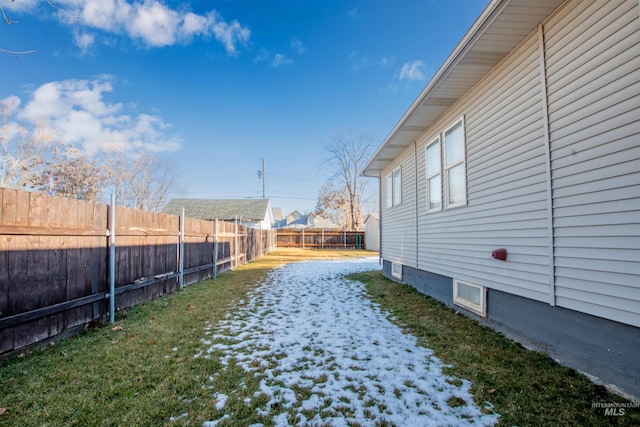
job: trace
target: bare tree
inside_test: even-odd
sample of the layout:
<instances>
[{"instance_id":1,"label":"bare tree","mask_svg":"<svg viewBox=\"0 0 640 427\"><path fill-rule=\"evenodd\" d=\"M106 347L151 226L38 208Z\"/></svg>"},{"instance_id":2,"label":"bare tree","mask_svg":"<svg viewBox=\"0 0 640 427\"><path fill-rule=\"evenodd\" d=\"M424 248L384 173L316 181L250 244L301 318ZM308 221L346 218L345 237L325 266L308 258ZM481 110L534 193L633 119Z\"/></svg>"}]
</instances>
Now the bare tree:
<instances>
[{"instance_id":1,"label":"bare tree","mask_svg":"<svg viewBox=\"0 0 640 427\"><path fill-rule=\"evenodd\" d=\"M108 172L96 159L88 157L72 146L55 146L52 160L46 163L41 173L32 176L31 182L34 187L40 190L55 195L89 201L95 201L102 191L103 184L108 176Z\"/></svg>"},{"instance_id":2,"label":"bare tree","mask_svg":"<svg viewBox=\"0 0 640 427\"><path fill-rule=\"evenodd\" d=\"M344 211L344 219L340 225L349 230L356 230L360 228L363 219L362 204L367 181L361 175L374 139L369 135L364 133L354 134L349 132L334 135L329 143L323 144L329 155L325 163L336 170L335 174L331 177L332 187L323 187L323 191L334 191L334 202L341 201L340 210Z\"/></svg>"},{"instance_id":3,"label":"bare tree","mask_svg":"<svg viewBox=\"0 0 640 427\"><path fill-rule=\"evenodd\" d=\"M343 190L335 187L334 183L330 182L330 183L323 185L318 196L316 207L314 213L316 215L332 222L344 228L347 228L347 199Z\"/></svg>"},{"instance_id":4,"label":"bare tree","mask_svg":"<svg viewBox=\"0 0 640 427\"><path fill-rule=\"evenodd\" d=\"M36 50L20 51L16 51L8 50L0 48L0 53L10 56L14 56L14 57L22 55L30 54L36 52ZM5 24L9 25L14 24L19 23L13 19L6 14L5 9L1 3L0 6L0 13ZM15 0L11 0L12 3Z\"/></svg>"},{"instance_id":5,"label":"bare tree","mask_svg":"<svg viewBox=\"0 0 640 427\"><path fill-rule=\"evenodd\" d=\"M168 160L161 160L148 153L116 153L106 161L110 172L110 184L116 196L116 204L151 211L157 211L164 205L168 193L176 184L176 168L174 163Z\"/></svg>"},{"instance_id":6,"label":"bare tree","mask_svg":"<svg viewBox=\"0 0 640 427\"><path fill-rule=\"evenodd\" d=\"M53 12L63 16L70 22L75 22L79 19L76 17L71 15L63 9L59 7L50 0L44 0L46 2ZM37 50L15 51L0 48L0 54L3 54L14 57L18 57L22 55L26 55L31 54L37 52ZM14 24L18 24L18 21L15 20L7 15L6 11L6 7L0 3L0 13L5 24L9 25ZM7 0L11 3L14 3L15 0Z\"/></svg>"},{"instance_id":7,"label":"bare tree","mask_svg":"<svg viewBox=\"0 0 640 427\"><path fill-rule=\"evenodd\" d=\"M43 164L44 160L51 151L52 138L44 122L40 123L36 129L30 131L16 122L8 123L9 112L15 108L18 101L10 97L0 102L0 114L2 118L2 132L0 136L0 182L19 187L27 186L32 180L32 176L38 172L38 168Z\"/></svg>"}]
</instances>

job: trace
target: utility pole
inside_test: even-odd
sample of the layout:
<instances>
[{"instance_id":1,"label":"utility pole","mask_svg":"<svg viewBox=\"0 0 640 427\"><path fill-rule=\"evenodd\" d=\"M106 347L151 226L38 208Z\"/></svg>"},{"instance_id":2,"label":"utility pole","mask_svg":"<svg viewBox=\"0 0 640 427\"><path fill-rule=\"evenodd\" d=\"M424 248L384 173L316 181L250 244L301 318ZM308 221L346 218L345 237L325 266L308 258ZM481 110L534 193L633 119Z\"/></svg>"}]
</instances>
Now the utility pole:
<instances>
[{"instance_id":1,"label":"utility pole","mask_svg":"<svg viewBox=\"0 0 640 427\"><path fill-rule=\"evenodd\" d=\"M262 169L258 171L258 175L261 180L262 178L262 198L266 200L266 191L265 172L265 159L261 158L262 165Z\"/></svg>"}]
</instances>

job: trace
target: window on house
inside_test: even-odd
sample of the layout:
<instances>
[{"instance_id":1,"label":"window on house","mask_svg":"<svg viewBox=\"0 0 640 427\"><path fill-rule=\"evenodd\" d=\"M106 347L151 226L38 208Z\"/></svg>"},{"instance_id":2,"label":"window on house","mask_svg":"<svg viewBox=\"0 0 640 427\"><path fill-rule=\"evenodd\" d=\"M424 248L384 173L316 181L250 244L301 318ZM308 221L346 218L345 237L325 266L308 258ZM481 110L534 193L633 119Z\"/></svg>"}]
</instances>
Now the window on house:
<instances>
[{"instance_id":1,"label":"window on house","mask_svg":"<svg viewBox=\"0 0 640 427\"><path fill-rule=\"evenodd\" d=\"M427 211L440 210L442 205L441 163L441 152L440 141L439 136L426 147L426 164L427 186Z\"/></svg>"},{"instance_id":2,"label":"window on house","mask_svg":"<svg viewBox=\"0 0 640 427\"><path fill-rule=\"evenodd\" d=\"M401 168L399 168L393 171L393 206L395 206L401 204Z\"/></svg>"},{"instance_id":3,"label":"window on house","mask_svg":"<svg viewBox=\"0 0 640 427\"><path fill-rule=\"evenodd\" d=\"M444 176L445 182L444 186L445 202L447 207L452 207L466 204L466 178L465 155L465 145L463 120L461 119L444 132Z\"/></svg>"},{"instance_id":4,"label":"window on house","mask_svg":"<svg viewBox=\"0 0 640 427\"><path fill-rule=\"evenodd\" d=\"M453 287L454 303L463 307L482 316L486 316L486 288L482 286L477 285L457 280L453 280Z\"/></svg>"},{"instance_id":5,"label":"window on house","mask_svg":"<svg viewBox=\"0 0 640 427\"><path fill-rule=\"evenodd\" d=\"M393 189L392 180L392 176L391 174L387 176L386 181L386 206L389 208L393 206Z\"/></svg>"},{"instance_id":6,"label":"window on house","mask_svg":"<svg viewBox=\"0 0 640 427\"><path fill-rule=\"evenodd\" d=\"M399 280L402 280L402 264L396 262L392 262L391 265L391 276Z\"/></svg>"}]
</instances>

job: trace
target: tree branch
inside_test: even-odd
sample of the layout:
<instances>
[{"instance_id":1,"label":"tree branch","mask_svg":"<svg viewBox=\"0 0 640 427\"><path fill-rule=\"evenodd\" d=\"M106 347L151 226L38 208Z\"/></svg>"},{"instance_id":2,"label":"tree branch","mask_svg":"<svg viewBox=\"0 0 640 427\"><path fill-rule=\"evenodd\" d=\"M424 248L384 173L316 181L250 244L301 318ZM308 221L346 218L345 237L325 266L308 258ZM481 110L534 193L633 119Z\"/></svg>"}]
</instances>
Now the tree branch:
<instances>
[{"instance_id":1,"label":"tree branch","mask_svg":"<svg viewBox=\"0 0 640 427\"><path fill-rule=\"evenodd\" d=\"M19 51L13 51L2 49L0 47L0 53L9 56L17 58L23 55L31 54L37 52L37 50Z\"/></svg>"}]
</instances>

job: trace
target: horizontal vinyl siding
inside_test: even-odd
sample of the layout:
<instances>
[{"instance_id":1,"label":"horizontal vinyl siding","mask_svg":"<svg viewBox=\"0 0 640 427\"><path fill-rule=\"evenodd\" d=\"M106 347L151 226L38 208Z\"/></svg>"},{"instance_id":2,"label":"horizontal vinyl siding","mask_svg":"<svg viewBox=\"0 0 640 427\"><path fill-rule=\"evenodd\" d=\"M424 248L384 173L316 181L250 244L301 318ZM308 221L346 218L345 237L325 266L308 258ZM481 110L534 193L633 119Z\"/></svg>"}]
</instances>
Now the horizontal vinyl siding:
<instances>
[{"instance_id":1,"label":"horizontal vinyl siding","mask_svg":"<svg viewBox=\"0 0 640 427\"><path fill-rule=\"evenodd\" d=\"M514 54L488 76L469 96L455 107L418 146L418 219L419 245L418 262L421 269L536 300L548 302L550 289L549 246L547 215L547 191L542 100L537 37L531 36ZM425 145L448 124L464 114L467 149L467 206L433 213L426 210ZM504 262L491 259L491 251L502 246L508 250L508 261Z\"/></svg>"},{"instance_id":2,"label":"horizontal vinyl siding","mask_svg":"<svg viewBox=\"0 0 640 427\"><path fill-rule=\"evenodd\" d=\"M547 75L548 83L553 192L556 292L556 305L640 327L640 166L640 29L637 0L601 2L576 2L561 15L555 17L546 25Z\"/></svg>"},{"instance_id":3,"label":"horizontal vinyl siding","mask_svg":"<svg viewBox=\"0 0 640 427\"><path fill-rule=\"evenodd\" d=\"M416 253L415 188L415 164L414 147L411 146L400 155L398 160L389 168L385 170L381 178L383 182L381 200L382 218L381 255L384 259L416 268ZM386 208L386 177L399 167L401 167L402 193L402 200L400 205Z\"/></svg>"}]
</instances>

